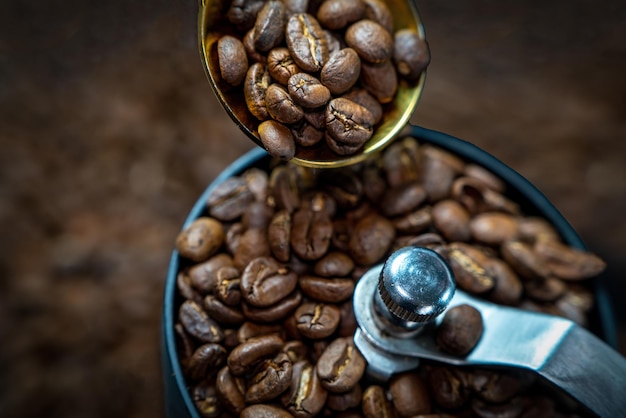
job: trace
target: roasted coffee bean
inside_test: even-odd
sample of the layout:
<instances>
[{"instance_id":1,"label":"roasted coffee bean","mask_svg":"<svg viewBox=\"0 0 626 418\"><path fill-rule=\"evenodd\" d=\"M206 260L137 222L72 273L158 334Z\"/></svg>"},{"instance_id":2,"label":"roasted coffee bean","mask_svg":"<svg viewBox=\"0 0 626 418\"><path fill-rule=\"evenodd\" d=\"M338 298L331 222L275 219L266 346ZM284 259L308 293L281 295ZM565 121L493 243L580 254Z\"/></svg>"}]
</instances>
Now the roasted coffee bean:
<instances>
[{"instance_id":1,"label":"roasted coffee bean","mask_svg":"<svg viewBox=\"0 0 626 418\"><path fill-rule=\"evenodd\" d=\"M179 310L179 320L188 334L205 343L219 343L223 338L223 332L217 323L210 318L200 305L192 301L186 300L181 306Z\"/></svg>"},{"instance_id":2,"label":"roasted coffee bean","mask_svg":"<svg viewBox=\"0 0 626 418\"><path fill-rule=\"evenodd\" d=\"M451 354L459 356L465 356L474 348L482 335L483 329L483 324L482 317L479 311L469 305L463 305L456 306L446 311L443 320L437 329L437 343L442 349Z\"/></svg>"},{"instance_id":3,"label":"roasted coffee bean","mask_svg":"<svg viewBox=\"0 0 626 418\"><path fill-rule=\"evenodd\" d=\"M393 224L398 232L404 234L414 234L422 232L431 226L432 222L432 207L427 206L404 215L393 220Z\"/></svg>"},{"instance_id":4,"label":"roasted coffee bean","mask_svg":"<svg viewBox=\"0 0 626 418\"><path fill-rule=\"evenodd\" d=\"M521 276L526 279L540 279L550 277L551 271L544 258L537 254L530 245L520 241L507 241L500 246L503 259Z\"/></svg>"},{"instance_id":5,"label":"roasted coffee bean","mask_svg":"<svg viewBox=\"0 0 626 418\"><path fill-rule=\"evenodd\" d=\"M301 13L290 16L287 23L285 35L287 46L294 60L299 67L308 72L316 72L320 71L327 61L329 56L327 40L326 34L316 19L312 16L305 13Z\"/></svg>"},{"instance_id":6,"label":"roasted coffee bean","mask_svg":"<svg viewBox=\"0 0 626 418\"><path fill-rule=\"evenodd\" d=\"M247 341L252 338L274 334L280 337L280 334L282 330L282 326L275 324L260 324L249 321L245 321L237 331L237 335L238 343L243 343Z\"/></svg>"},{"instance_id":7,"label":"roasted coffee bean","mask_svg":"<svg viewBox=\"0 0 626 418\"><path fill-rule=\"evenodd\" d=\"M385 61L378 64L374 64L363 62L361 68L360 78L363 85L368 92L372 95L381 103L390 103L393 99L397 91L398 85L397 73L391 61Z\"/></svg>"},{"instance_id":8,"label":"roasted coffee bean","mask_svg":"<svg viewBox=\"0 0 626 418\"><path fill-rule=\"evenodd\" d=\"M267 61L268 70L272 78L279 83L286 86L290 77L300 72L300 70L293 60L287 48L283 47L278 47L269 51Z\"/></svg>"},{"instance_id":9,"label":"roasted coffee bean","mask_svg":"<svg viewBox=\"0 0 626 418\"><path fill-rule=\"evenodd\" d=\"M521 398L518 397L504 404L493 404L482 401L480 398L472 398L471 404L472 412L481 418L515 418L520 416L523 411L524 405Z\"/></svg>"},{"instance_id":10,"label":"roasted coffee bean","mask_svg":"<svg viewBox=\"0 0 626 418\"><path fill-rule=\"evenodd\" d=\"M226 231L225 244L228 253L232 254L236 254L242 236L245 231L244 225L240 222L237 222L230 225Z\"/></svg>"},{"instance_id":11,"label":"roasted coffee bean","mask_svg":"<svg viewBox=\"0 0 626 418\"><path fill-rule=\"evenodd\" d=\"M332 150L341 155L345 155L353 153L358 149L362 147L367 140L371 138L373 131L374 118L370 111L362 106L349 100L342 98L338 98L330 101L327 106L325 115L328 132L330 137L327 134L327 141Z\"/></svg>"},{"instance_id":12,"label":"roasted coffee bean","mask_svg":"<svg viewBox=\"0 0 626 418\"><path fill-rule=\"evenodd\" d=\"M257 15L265 3L265 0L233 0L228 10L227 15L228 20L239 28L246 29L251 28L254 24Z\"/></svg>"},{"instance_id":13,"label":"roasted coffee bean","mask_svg":"<svg viewBox=\"0 0 626 418\"><path fill-rule=\"evenodd\" d=\"M343 301L352 296L354 289L354 283L352 279L348 278L330 278L310 276L304 276L299 279L299 284L300 288L305 295L317 301L329 303L337 303Z\"/></svg>"},{"instance_id":14,"label":"roasted coffee bean","mask_svg":"<svg viewBox=\"0 0 626 418\"><path fill-rule=\"evenodd\" d=\"M354 262L346 253L339 251L331 251L315 263L314 270L315 274L325 277L341 277L348 276L354 267Z\"/></svg>"},{"instance_id":15,"label":"roasted coffee bean","mask_svg":"<svg viewBox=\"0 0 626 418\"><path fill-rule=\"evenodd\" d=\"M245 407L245 391L246 393L245 380L241 377L237 377L232 374L228 366L225 366L219 370L216 380L216 390L221 404L230 412L236 414L240 414Z\"/></svg>"},{"instance_id":16,"label":"roasted coffee bean","mask_svg":"<svg viewBox=\"0 0 626 418\"><path fill-rule=\"evenodd\" d=\"M189 335L185 330L182 324L177 322L174 327L174 330L177 337L177 346L179 350L179 355L181 359L181 364L186 364L188 360L192 355L195 350L195 343Z\"/></svg>"},{"instance_id":17,"label":"roasted coffee bean","mask_svg":"<svg viewBox=\"0 0 626 418\"><path fill-rule=\"evenodd\" d=\"M286 342L282 350L289 358L293 364L303 360L306 360L308 355L308 349L306 345L301 341L297 341L294 340Z\"/></svg>"},{"instance_id":18,"label":"roasted coffee bean","mask_svg":"<svg viewBox=\"0 0 626 418\"><path fill-rule=\"evenodd\" d=\"M393 17L389 8L385 2L380 0L364 0L365 6L365 17L368 19L376 22L385 28L389 33L393 33L394 27Z\"/></svg>"},{"instance_id":19,"label":"roasted coffee bean","mask_svg":"<svg viewBox=\"0 0 626 418\"><path fill-rule=\"evenodd\" d=\"M523 287L526 295L532 299L539 302L553 302L561 296L566 291L566 284L561 280L553 277L549 277L545 279L530 280L525 282Z\"/></svg>"},{"instance_id":20,"label":"roasted coffee bean","mask_svg":"<svg viewBox=\"0 0 626 418\"><path fill-rule=\"evenodd\" d=\"M291 384L281 398L281 403L290 413L299 418L309 418L317 415L323 408L327 398L327 391L323 388L316 372L315 366L306 361L299 361L293 365L292 378Z\"/></svg>"},{"instance_id":21,"label":"roasted coffee bean","mask_svg":"<svg viewBox=\"0 0 626 418\"><path fill-rule=\"evenodd\" d=\"M192 260L196 262L204 261L217 252L224 242L224 230L222 224L215 219L208 217L201 217L195 220L178 234L175 245L181 256Z\"/></svg>"},{"instance_id":22,"label":"roasted coffee bean","mask_svg":"<svg viewBox=\"0 0 626 418\"><path fill-rule=\"evenodd\" d=\"M236 252L233 258L233 265L241 271L245 269L248 264L253 260L259 257L265 257L270 255L270 250L266 232L264 230L257 228L245 230L239 240Z\"/></svg>"},{"instance_id":23,"label":"roasted coffee bean","mask_svg":"<svg viewBox=\"0 0 626 418\"><path fill-rule=\"evenodd\" d=\"M382 63L389 60L392 56L393 52L393 39L390 33L384 27L377 23L367 19L363 19L349 26L346 31L345 36L346 43L357 52L361 59L369 63Z\"/></svg>"},{"instance_id":24,"label":"roasted coffee bean","mask_svg":"<svg viewBox=\"0 0 626 418\"><path fill-rule=\"evenodd\" d=\"M353 337L355 333L357 326L356 319L354 313L352 300L349 299L340 305L340 322L336 332L338 337Z\"/></svg>"},{"instance_id":25,"label":"roasted coffee bean","mask_svg":"<svg viewBox=\"0 0 626 418\"><path fill-rule=\"evenodd\" d=\"M355 225L349 240L349 253L357 264L364 265L372 265L381 260L391 246L395 235L395 230L392 223L385 218L373 212L359 221Z\"/></svg>"},{"instance_id":26,"label":"roasted coffee bean","mask_svg":"<svg viewBox=\"0 0 626 418\"><path fill-rule=\"evenodd\" d=\"M309 8L309 0L283 0L287 11L287 16L297 13L306 13Z\"/></svg>"},{"instance_id":27,"label":"roasted coffee bean","mask_svg":"<svg viewBox=\"0 0 626 418\"><path fill-rule=\"evenodd\" d=\"M328 61L321 70L320 79L323 85L327 87L330 92L334 95L342 94L346 92L355 85L359 78L361 66L361 62L355 50L351 48L345 48L334 52L330 56Z\"/></svg>"},{"instance_id":28,"label":"roasted coffee bean","mask_svg":"<svg viewBox=\"0 0 626 418\"><path fill-rule=\"evenodd\" d=\"M431 403L428 388L426 384L416 372L405 372L393 376L389 383L389 392L394 407L400 417L410 417L415 415L424 414L431 412Z\"/></svg>"},{"instance_id":29,"label":"roasted coffee bean","mask_svg":"<svg viewBox=\"0 0 626 418\"><path fill-rule=\"evenodd\" d=\"M553 226L548 223L545 219L537 217L523 217L518 220L520 240L533 244L540 240L552 240L557 241L559 240L559 236Z\"/></svg>"},{"instance_id":30,"label":"roasted coffee bean","mask_svg":"<svg viewBox=\"0 0 626 418\"><path fill-rule=\"evenodd\" d=\"M321 25L330 30L338 30L344 28L349 24L359 20L363 17L365 10L365 6L362 0L326 0L321 5L317 13L317 18Z\"/></svg>"},{"instance_id":31,"label":"roasted coffee bean","mask_svg":"<svg viewBox=\"0 0 626 418\"><path fill-rule=\"evenodd\" d=\"M516 239L519 233L519 223L517 218L505 213L495 212L485 212L475 216L469 223L471 234L474 240L489 245L499 245L506 241L512 240Z\"/></svg>"},{"instance_id":32,"label":"roasted coffee bean","mask_svg":"<svg viewBox=\"0 0 626 418\"><path fill-rule=\"evenodd\" d=\"M508 264L501 260L496 258L490 258L488 264L487 268L491 274L495 281L493 289L488 293L487 297L493 302L505 305L517 305L521 300L523 289L522 282Z\"/></svg>"},{"instance_id":33,"label":"roasted coffee bean","mask_svg":"<svg viewBox=\"0 0 626 418\"><path fill-rule=\"evenodd\" d=\"M250 168L243 173L241 177L243 178L250 191L254 196L257 202L265 202L267 197L268 191L267 193L268 187L269 178L268 173L258 168Z\"/></svg>"},{"instance_id":34,"label":"roasted coffee bean","mask_svg":"<svg viewBox=\"0 0 626 418\"><path fill-rule=\"evenodd\" d=\"M228 368L233 375L238 376L251 372L253 368L266 358L270 358L276 355L281 349L285 342L279 337L275 335L267 335L265 336L253 337L242 343L233 349L228 356L227 360Z\"/></svg>"},{"instance_id":35,"label":"roasted coffee bean","mask_svg":"<svg viewBox=\"0 0 626 418\"><path fill-rule=\"evenodd\" d=\"M265 308L253 307L246 303L243 304L243 313L248 319L259 322L268 323L284 319L285 317L289 315L300 305L302 298L301 293L297 290L275 304Z\"/></svg>"},{"instance_id":36,"label":"roasted coffee bean","mask_svg":"<svg viewBox=\"0 0 626 418\"><path fill-rule=\"evenodd\" d=\"M328 337L337 329L340 319L340 312L339 308L331 304L307 302L301 305L294 314L296 321L298 331L305 337L313 339L319 339Z\"/></svg>"},{"instance_id":37,"label":"roasted coffee bean","mask_svg":"<svg viewBox=\"0 0 626 418\"><path fill-rule=\"evenodd\" d=\"M380 204L381 211L388 217L392 217L408 213L419 206L425 201L427 196L425 191L421 185L413 183L394 187L387 190L382 197Z\"/></svg>"},{"instance_id":38,"label":"roasted coffee bean","mask_svg":"<svg viewBox=\"0 0 626 418\"><path fill-rule=\"evenodd\" d=\"M245 212L248 207L254 200L254 196L251 192L245 180L240 177L231 177L218 185L210 194L207 200L207 204L208 210L211 216L222 221L232 221L239 217Z\"/></svg>"},{"instance_id":39,"label":"roasted coffee bean","mask_svg":"<svg viewBox=\"0 0 626 418\"><path fill-rule=\"evenodd\" d=\"M475 393L480 396L483 400L493 403L502 403L508 401L518 394L521 388L521 377L501 371L479 370L472 372L470 376L470 382Z\"/></svg>"},{"instance_id":40,"label":"roasted coffee bean","mask_svg":"<svg viewBox=\"0 0 626 418\"><path fill-rule=\"evenodd\" d=\"M221 343L228 353L240 343L238 336L237 330L233 329L226 329L222 332L224 332L224 338L222 342Z\"/></svg>"},{"instance_id":41,"label":"roasted coffee bean","mask_svg":"<svg viewBox=\"0 0 626 418\"><path fill-rule=\"evenodd\" d=\"M246 211L242 214L241 222L246 230L256 228L263 230L267 228L274 214L274 209L266 204L265 202L253 201L248 207Z\"/></svg>"},{"instance_id":42,"label":"roasted coffee bean","mask_svg":"<svg viewBox=\"0 0 626 418\"><path fill-rule=\"evenodd\" d=\"M464 164L459 158L449 153L425 145L422 149L422 181L431 202L435 202L449 197L452 185L456 175L464 169Z\"/></svg>"},{"instance_id":43,"label":"roasted coffee bean","mask_svg":"<svg viewBox=\"0 0 626 418\"><path fill-rule=\"evenodd\" d=\"M284 166L280 166L272 170L269 181L270 193L270 205L274 206L278 209L284 209L291 213L300 206L300 195L295 172L289 167L285 165Z\"/></svg>"},{"instance_id":44,"label":"roasted coffee bean","mask_svg":"<svg viewBox=\"0 0 626 418\"><path fill-rule=\"evenodd\" d=\"M216 418L222 415L222 408L215 386L207 380L206 380L193 387L191 394L192 399L198 411L203 418Z\"/></svg>"},{"instance_id":45,"label":"roasted coffee bean","mask_svg":"<svg viewBox=\"0 0 626 418\"><path fill-rule=\"evenodd\" d=\"M222 267L217 272L217 285L214 292L215 296L223 303L229 306L235 306L239 305L241 299L240 284L240 279L241 275L238 269L231 267Z\"/></svg>"},{"instance_id":46,"label":"roasted coffee bean","mask_svg":"<svg viewBox=\"0 0 626 418\"><path fill-rule=\"evenodd\" d=\"M298 73L289 78L287 85L289 94L295 103L305 108L317 108L325 105L330 100L331 96L329 89L320 82L320 80L306 73Z\"/></svg>"},{"instance_id":47,"label":"roasted coffee bean","mask_svg":"<svg viewBox=\"0 0 626 418\"><path fill-rule=\"evenodd\" d=\"M280 352L274 358L263 361L256 369L253 376L248 384L245 399L247 403L257 403L266 402L276 398L286 390L291 383L292 377L292 364L287 354Z\"/></svg>"},{"instance_id":48,"label":"roasted coffee bean","mask_svg":"<svg viewBox=\"0 0 626 418\"><path fill-rule=\"evenodd\" d=\"M202 297L198 291L192 287L190 276L185 272L178 273L176 282L179 293L185 298L196 302L197 303L201 303Z\"/></svg>"},{"instance_id":49,"label":"roasted coffee bean","mask_svg":"<svg viewBox=\"0 0 626 418\"><path fill-rule=\"evenodd\" d=\"M251 114L261 121L268 119L269 115L266 105L265 98L267 90L271 82L271 77L265 65L258 62L249 67L243 86L244 96L247 107Z\"/></svg>"},{"instance_id":50,"label":"roasted coffee bean","mask_svg":"<svg viewBox=\"0 0 626 418\"><path fill-rule=\"evenodd\" d=\"M373 117L374 124L378 124L382 118L383 114L383 110L382 106L379 101L366 90L362 88L356 88L341 96L341 98L345 98L362 106L369 110Z\"/></svg>"},{"instance_id":51,"label":"roasted coffee bean","mask_svg":"<svg viewBox=\"0 0 626 418\"><path fill-rule=\"evenodd\" d=\"M187 363L185 370L186 374L193 380L200 380L208 378L210 373L213 373L225 363L227 352L221 345L213 343L205 344L197 348Z\"/></svg>"},{"instance_id":52,"label":"roasted coffee bean","mask_svg":"<svg viewBox=\"0 0 626 418\"><path fill-rule=\"evenodd\" d=\"M433 206L431 213L433 224L442 235L449 241L469 241L471 237L470 222L470 215L462 205L455 201L450 199L446 199L439 202Z\"/></svg>"},{"instance_id":53,"label":"roasted coffee bean","mask_svg":"<svg viewBox=\"0 0 626 418\"><path fill-rule=\"evenodd\" d=\"M357 383L364 373L366 364L365 360L354 344L352 338L337 338L325 349L317 363L317 373L324 388L331 392L338 393L346 392L354 388Z\"/></svg>"},{"instance_id":54,"label":"roasted coffee bean","mask_svg":"<svg viewBox=\"0 0 626 418\"><path fill-rule=\"evenodd\" d=\"M291 214L286 210L279 210L273 217L268 228L268 243L273 256L278 260L282 262L287 262L290 257L290 242L292 223Z\"/></svg>"},{"instance_id":55,"label":"roasted coffee bean","mask_svg":"<svg viewBox=\"0 0 626 418\"><path fill-rule=\"evenodd\" d=\"M302 121L290 128L296 145L304 147L310 147L320 142L324 137L324 132L316 128L312 125L305 121Z\"/></svg>"},{"instance_id":56,"label":"roasted coffee bean","mask_svg":"<svg viewBox=\"0 0 626 418\"><path fill-rule=\"evenodd\" d=\"M462 407L470 399L471 393L471 383L466 373L462 369L441 366L431 367L428 371L427 378L434 401L440 406L447 409L456 409Z\"/></svg>"},{"instance_id":57,"label":"roasted coffee bean","mask_svg":"<svg viewBox=\"0 0 626 418\"><path fill-rule=\"evenodd\" d=\"M304 260L317 260L326 254L330 245L332 234L332 223L329 217L326 213L314 211L310 209L301 209L294 213L292 222L291 241L291 245L292 249L297 256Z\"/></svg>"},{"instance_id":58,"label":"roasted coffee bean","mask_svg":"<svg viewBox=\"0 0 626 418\"><path fill-rule=\"evenodd\" d=\"M421 182L421 174L422 156L421 149L413 138L407 137L390 145L387 150L381 158L383 168L388 184L392 187L396 187L410 183L417 183Z\"/></svg>"},{"instance_id":59,"label":"roasted coffee bean","mask_svg":"<svg viewBox=\"0 0 626 418\"><path fill-rule=\"evenodd\" d=\"M333 411L339 412L358 407L360 405L362 398L362 391L361 387L358 383L353 389L347 392L343 393L329 393L326 402L326 406Z\"/></svg>"},{"instance_id":60,"label":"roasted coffee bean","mask_svg":"<svg viewBox=\"0 0 626 418\"><path fill-rule=\"evenodd\" d=\"M395 418L395 412L391 403L387 398L383 387L378 385L372 385L364 390L362 400L362 411L365 418Z\"/></svg>"},{"instance_id":61,"label":"roasted coffee bean","mask_svg":"<svg viewBox=\"0 0 626 418\"><path fill-rule=\"evenodd\" d=\"M277 46L282 42L284 35L284 30L286 23L286 12L284 2L276 0L270 0L262 7L257 16L254 27L254 44L256 49L260 51L268 51Z\"/></svg>"},{"instance_id":62,"label":"roasted coffee bean","mask_svg":"<svg viewBox=\"0 0 626 418\"><path fill-rule=\"evenodd\" d=\"M258 307L267 307L278 302L291 293L296 287L298 278L295 273L278 264L275 260L269 257L260 257L252 260L246 267L241 276L241 292L244 299L251 305Z\"/></svg>"},{"instance_id":63,"label":"roasted coffee bean","mask_svg":"<svg viewBox=\"0 0 626 418\"><path fill-rule=\"evenodd\" d=\"M248 61L254 63L266 64L267 60L266 56L259 51L255 49L254 40L254 28L251 28L244 36L242 42L248 58Z\"/></svg>"},{"instance_id":64,"label":"roasted coffee bean","mask_svg":"<svg viewBox=\"0 0 626 418\"><path fill-rule=\"evenodd\" d=\"M199 264L192 266L187 273L188 274L191 285L201 293L205 294L214 292L217 285L217 272L223 267L233 267L233 258L227 254L220 253Z\"/></svg>"},{"instance_id":65,"label":"roasted coffee bean","mask_svg":"<svg viewBox=\"0 0 626 418\"><path fill-rule=\"evenodd\" d=\"M265 98L266 107L271 117L277 121L287 124L292 124L301 120L304 114L302 108L294 102L293 98L285 88L279 84L275 83L268 87Z\"/></svg>"},{"instance_id":66,"label":"roasted coffee bean","mask_svg":"<svg viewBox=\"0 0 626 418\"><path fill-rule=\"evenodd\" d=\"M309 209L315 212L320 212L325 214L332 218L334 217L337 211L337 204L334 198L327 193L323 191L318 191L311 193L307 193L303 196L302 203L302 209Z\"/></svg>"},{"instance_id":67,"label":"roasted coffee bean","mask_svg":"<svg viewBox=\"0 0 626 418\"><path fill-rule=\"evenodd\" d=\"M219 39L217 46L219 67L222 79L233 86L237 86L242 83L246 75L248 68L248 62L246 52L243 43L238 39L229 35L225 35Z\"/></svg>"},{"instance_id":68,"label":"roasted coffee bean","mask_svg":"<svg viewBox=\"0 0 626 418\"><path fill-rule=\"evenodd\" d=\"M323 185L323 189L328 193L340 208L347 209L352 209L361 203L363 192L363 182L353 173L346 170L332 170L320 174L320 179Z\"/></svg>"},{"instance_id":69,"label":"roasted coffee bean","mask_svg":"<svg viewBox=\"0 0 626 418\"><path fill-rule=\"evenodd\" d=\"M228 306L218 299L213 295L208 295L204 298L203 307L209 316L223 326L237 326L242 324L245 320L242 312L238 307Z\"/></svg>"},{"instance_id":70,"label":"roasted coffee bean","mask_svg":"<svg viewBox=\"0 0 626 418\"><path fill-rule=\"evenodd\" d=\"M430 62L430 51L427 43L414 29L405 29L397 31L394 35L394 48L393 59L400 76L410 80L415 80L419 78Z\"/></svg>"},{"instance_id":71,"label":"roasted coffee bean","mask_svg":"<svg viewBox=\"0 0 626 418\"><path fill-rule=\"evenodd\" d=\"M457 285L462 289L474 294L478 294L486 292L492 289L496 283L492 272L488 270L489 259L483 252L468 244L460 243L454 243L448 246L447 257L450 266L453 270Z\"/></svg>"},{"instance_id":72,"label":"roasted coffee bean","mask_svg":"<svg viewBox=\"0 0 626 418\"><path fill-rule=\"evenodd\" d=\"M595 255L589 252L573 248L552 240L538 240L534 246L534 250L545 262L550 272L557 277L566 280L579 280L588 279L601 273L606 268L606 263Z\"/></svg>"},{"instance_id":73,"label":"roasted coffee bean","mask_svg":"<svg viewBox=\"0 0 626 418\"><path fill-rule=\"evenodd\" d=\"M463 175L464 175L480 182L483 186L491 189L502 194L505 190L506 186L503 180L502 180L490 171L479 165L471 163L469 163L464 167Z\"/></svg>"},{"instance_id":74,"label":"roasted coffee bean","mask_svg":"<svg viewBox=\"0 0 626 418\"><path fill-rule=\"evenodd\" d=\"M240 418L292 418L293 416L288 412L274 405L260 404L255 405L251 405L247 407L241 411Z\"/></svg>"}]
</instances>

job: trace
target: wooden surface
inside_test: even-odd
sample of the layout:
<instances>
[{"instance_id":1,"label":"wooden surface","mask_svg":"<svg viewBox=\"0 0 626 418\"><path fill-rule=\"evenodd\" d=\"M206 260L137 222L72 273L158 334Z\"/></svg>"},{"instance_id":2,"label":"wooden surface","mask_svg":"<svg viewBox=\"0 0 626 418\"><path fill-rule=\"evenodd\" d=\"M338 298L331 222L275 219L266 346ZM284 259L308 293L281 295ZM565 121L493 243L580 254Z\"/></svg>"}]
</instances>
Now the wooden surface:
<instances>
[{"instance_id":1,"label":"wooden surface","mask_svg":"<svg viewBox=\"0 0 626 418\"><path fill-rule=\"evenodd\" d=\"M9 0L0 4L0 359L0 416L153 417L162 415L158 337L162 288L173 240L188 210L207 184L230 162L252 147L217 104L203 72L196 43L196 0L22 2ZM626 7L620 0L514 1L418 0L433 56L422 98L412 122L469 140L497 156L536 184L570 221L590 247L609 262L607 280L621 324L625 324L626 209Z\"/></svg>"}]
</instances>

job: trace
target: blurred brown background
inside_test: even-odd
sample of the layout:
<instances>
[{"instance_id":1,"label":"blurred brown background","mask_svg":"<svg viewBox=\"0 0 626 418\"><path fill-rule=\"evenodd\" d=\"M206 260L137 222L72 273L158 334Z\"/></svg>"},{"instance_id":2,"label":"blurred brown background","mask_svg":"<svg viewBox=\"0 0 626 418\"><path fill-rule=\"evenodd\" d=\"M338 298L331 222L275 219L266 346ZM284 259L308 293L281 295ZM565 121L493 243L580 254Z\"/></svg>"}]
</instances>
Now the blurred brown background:
<instances>
[{"instance_id":1,"label":"blurred brown background","mask_svg":"<svg viewBox=\"0 0 626 418\"><path fill-rule=\"evenodd\" d=\"M5 0L0 4L0 415L6 417L153 417L163 415L159 356L159 322L163 285L173 240L189 209L206 185L230 162L252 147L217 104L202 69L196 44L196 1L73 0L37 2ZM626 323L624 303L626 259L626 4L619 0L542 0L418 0L433 56L423 97L412 122L470 140L521 172L553 201L591 248L610 263L606 278L620 323ZM621 352L626 352L623 327Z\"/></svg>"}]
</instances>

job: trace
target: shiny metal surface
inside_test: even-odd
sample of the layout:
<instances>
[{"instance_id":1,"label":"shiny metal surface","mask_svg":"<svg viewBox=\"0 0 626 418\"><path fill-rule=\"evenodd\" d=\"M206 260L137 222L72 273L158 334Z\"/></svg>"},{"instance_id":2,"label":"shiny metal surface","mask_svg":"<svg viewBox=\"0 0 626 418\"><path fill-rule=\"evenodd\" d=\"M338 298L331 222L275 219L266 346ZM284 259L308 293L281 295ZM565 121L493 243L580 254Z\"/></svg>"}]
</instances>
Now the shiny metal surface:
<instances>
[{"instance_id":1,"label":"shiny metal surface","mask_svg":"<svg viewBox=\"0 0 626 418\"><path fill-rule=\"evenodd\" d=\"M221 79L217 55L217 42L222 35L234 35L234 30L225 16L230 0L199 0L198 37L201 57L206 74L212 87L222 106L237 125L247 136L259 146L263 147L258 134L259 121L248 111L242 89L230 86ZM323 143L310 147L298 147L295 157L290 162L304 166L320 168L335 168L355 164L378 152L394 140L406 126L417 104L423 90L426 74L425 71L415 83L399 79L397 94L392 102L385 105L383 117L372 137L357 153L349 156L341 156L334 153ZM426 36L414 1L400 0L386 0L393 16L395 29L415 29L422 37Z\"/></svg>"},{"instance_id":2,"label":"shiny metal surface","mask_svg":"<svg viewBox=\"0 0 626 418\"><path fill-rule=\"evenodd\" d=\"M354 295L354 310L359 329L355 335L355 342L368 361L375 375L388 377L397 372L407 370L411 358L432 360L454 365L504 366L524 369L535 372L577 400L595 414L604 417L622 416L626 408L626 359L585 329L564 318L497 305L477 299L460 290L456 291L448 306L452 307L463 304L468 304L479 310L483 318L484 330L482 336L474 350L465 358L452 356L438 348L433 332L423 332L412 338L399 338L378 327L371 307L383 265L370 269L357 284ZM431 323L439 324L443 318L441 314Z\"/></svg>"}]
</instances>

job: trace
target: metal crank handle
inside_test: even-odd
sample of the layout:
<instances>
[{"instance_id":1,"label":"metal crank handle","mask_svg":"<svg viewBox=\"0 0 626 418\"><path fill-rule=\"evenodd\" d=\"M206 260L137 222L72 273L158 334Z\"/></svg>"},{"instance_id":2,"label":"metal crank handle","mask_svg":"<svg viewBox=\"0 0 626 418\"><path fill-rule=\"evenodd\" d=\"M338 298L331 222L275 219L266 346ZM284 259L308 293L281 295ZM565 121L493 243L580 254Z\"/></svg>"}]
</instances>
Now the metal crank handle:
<instances>
[{"instance_id":1,"label":"metal crank handle","mask_svg":"<svg viewBox=\"0 0 626 418\"><path fill-rule=\"evenodd\" d=\"M386 264L372 268L358 281L354 295L354 311L359 327L355 335L355 343L366 359L371 372L379 378L387 379L393 374L413 369L418 365L420 359L428 359L453 365L496 366L519 368L534 372L553 384L574 398L598 416L610 418L626 414L626 360L619 354L590 332L565 318L498 305L478 299L452 287L452 295L445 302L450 307L465 304L471 305L481 313L483 321L483 333L477 345L466 357L457 357L446 353L439 348L435 340L435 334L429 331L441 322L443 315L439 315L412 331L399 331L381 317L379 291L384 276L390 272L388 259ZM406 289L401 282L391 285L406 293ZM422 273L429 270L421 266L416 271ZM416 289L418 279L408 284ZM442 284L433 288L446 289ZM421 283L422 290L417 291L424 293L424 284Z\"/></svg>"}]
</instances>

